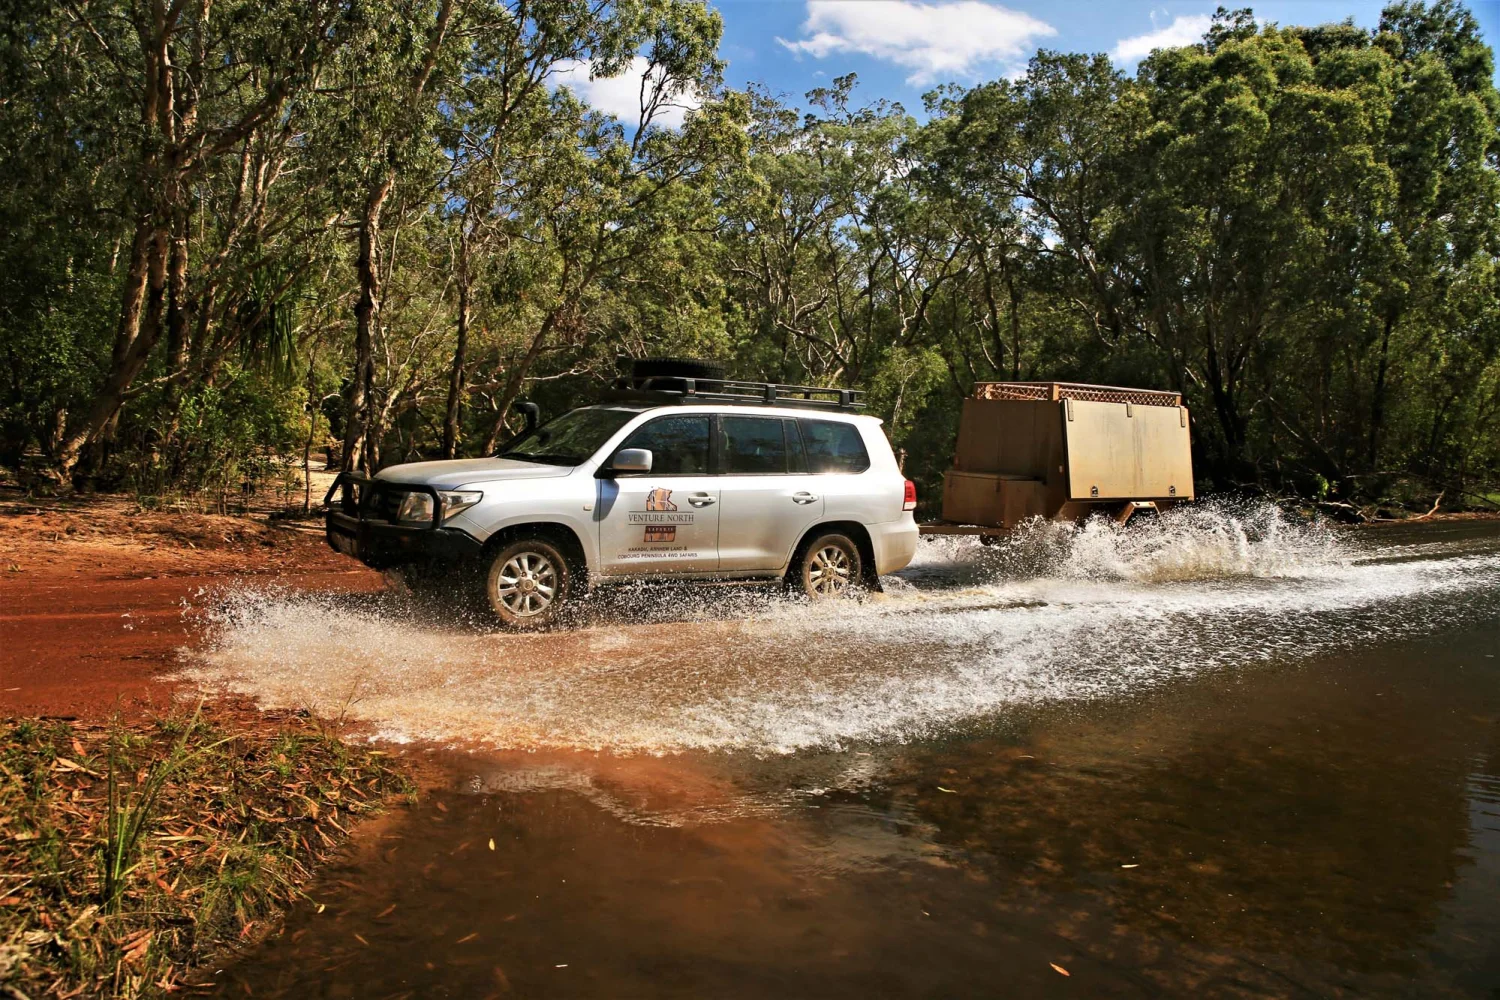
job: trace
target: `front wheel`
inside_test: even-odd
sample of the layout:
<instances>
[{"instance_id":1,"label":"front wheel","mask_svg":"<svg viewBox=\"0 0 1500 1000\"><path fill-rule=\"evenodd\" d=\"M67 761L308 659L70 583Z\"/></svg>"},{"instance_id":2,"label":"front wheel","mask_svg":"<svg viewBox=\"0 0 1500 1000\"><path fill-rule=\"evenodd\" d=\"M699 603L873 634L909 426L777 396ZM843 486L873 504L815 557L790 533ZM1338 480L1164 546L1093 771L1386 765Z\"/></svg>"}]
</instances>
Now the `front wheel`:
<instances>
[{"instance_id":1,"label":"front wheel","mask_svg":"<svg viewBox=\"0 0 1500 1000\"><path fill-rule=\"evenodd\" d=\"M847 536L839 533L830 533L814 539L802 552L800 561L796 567L797 582L808 597L816 601L829 600L850 596L863 580L862 558L857 544Z\"/></svg>"},{"instance_id":2,"label":"front wheel","mask_svg":"<svg viewBox=\"0 0 1500 1000\"><path fill-rule=\"evenodd\" d=\"M490 606L506 627L519 630L541 629L552 625L571 603L573 575L567 559L555 545L540 537L512 541L493 556L485 582L485 592Z\"/></svg>"}]
</instances>

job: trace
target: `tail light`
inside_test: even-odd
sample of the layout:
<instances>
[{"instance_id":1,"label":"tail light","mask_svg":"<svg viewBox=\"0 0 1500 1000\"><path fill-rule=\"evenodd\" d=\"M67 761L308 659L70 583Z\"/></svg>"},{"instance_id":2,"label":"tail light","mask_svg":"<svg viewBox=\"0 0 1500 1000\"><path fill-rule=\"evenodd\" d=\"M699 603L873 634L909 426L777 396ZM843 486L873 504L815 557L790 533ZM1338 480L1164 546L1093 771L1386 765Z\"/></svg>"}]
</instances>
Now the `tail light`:
<instances>
[{"instance_id":1,"label":"tail light","mask_svg":"<svg viewBox=\"0 0 1500 1000\"><path fill-rule=\"evenodd\" d=\"M903 511L912 511L916 509L917 503L917 495L915 483L910 480L906 480L904 486Z\"/></svg>"}]
</instances>

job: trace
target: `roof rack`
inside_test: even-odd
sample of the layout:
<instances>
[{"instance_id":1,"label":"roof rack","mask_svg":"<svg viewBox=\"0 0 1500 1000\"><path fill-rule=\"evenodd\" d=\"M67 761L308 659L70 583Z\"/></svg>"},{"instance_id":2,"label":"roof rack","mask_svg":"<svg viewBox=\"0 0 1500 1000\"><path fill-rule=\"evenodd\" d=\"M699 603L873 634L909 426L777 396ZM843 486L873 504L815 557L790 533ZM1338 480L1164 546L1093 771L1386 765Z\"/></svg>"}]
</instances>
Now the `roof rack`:
<instances>
[{"instance_id":1,"label":"roof rack","mask_svg":"<svg viewBox=\"0 0 1500 1000\"><path fill-rule=\"evenodd\" d=\"M973 398L989 400L1028 400L1055 401L1066 399L1174 407L1181 405L1181 396L1176 392L1061 382L983 382L974 384Z\"/></svg>"},{"instance_id":2,"label":"roof rack","mask_svg":"<svg viewBox=\"0 0 1500 1000\"><path fill-rule=\"evenodd\" d=\"M677 376L643 378L617 377L603 396L607 401L652 403L658 405L722 404L750 406L770 406L830 411L856 412L864 408L863 392L859 390L731 380L686 378Z\"/></svg>"}]
</instances>

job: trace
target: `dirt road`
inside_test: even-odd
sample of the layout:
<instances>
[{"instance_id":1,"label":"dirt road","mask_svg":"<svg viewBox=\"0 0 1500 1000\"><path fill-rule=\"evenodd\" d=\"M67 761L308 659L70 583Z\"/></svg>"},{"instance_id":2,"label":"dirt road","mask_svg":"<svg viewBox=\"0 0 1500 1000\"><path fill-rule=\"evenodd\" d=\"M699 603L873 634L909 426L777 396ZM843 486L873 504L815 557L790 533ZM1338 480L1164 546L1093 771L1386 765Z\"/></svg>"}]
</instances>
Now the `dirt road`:
<instances>
[{"instance_id":1,"label":"dirt road","mask_svg":"<svg viewBox=\"0 0 1500 1000\"><path fill-rule=\"evenodd\" d=\"M318 590L359 591L379 588L380 576L330 552L313 523L274 522L261 518L148 511L121 497L100 497L34 502L12 491L0 494L0 716L41 715L100 719L118 711L128 715L161 708L170 701L176 686L161 679L175 669L178 652L198 629L189 604L205 592L247 579L274 580Z\"/></svg>"}]
</instances>

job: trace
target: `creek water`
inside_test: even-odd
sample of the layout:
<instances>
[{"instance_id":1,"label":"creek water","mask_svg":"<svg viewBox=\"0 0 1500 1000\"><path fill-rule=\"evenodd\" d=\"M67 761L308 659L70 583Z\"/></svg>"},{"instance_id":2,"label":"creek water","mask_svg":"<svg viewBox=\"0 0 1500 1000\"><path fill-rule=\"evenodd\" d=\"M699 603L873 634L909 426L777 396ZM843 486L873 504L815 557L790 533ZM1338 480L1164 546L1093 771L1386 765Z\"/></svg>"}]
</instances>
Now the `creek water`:
<instances>
[{"instance_id":1,"label":"creek water","mask_svg":"<svg viewBox=\"0 0 1500 1000\"><path fill-rule=\"evenodd\" d=\"M317 881L280 934L216 971L223 996L949 997L954 996L1497 996L1500 964L1500 524L1472 521L1342 532L1292 523L1270 508L1204 504L1137 527L1038 525L991 549L955 540L924 540L917 561L863 603L810 607L759 589L640 587L599 597L578 629L541 636L499 635L394 595L335 596L274 589L223 594L210 610L210 640L184 652L184 675L203 686L349 717L434 759L447 784L364 828L349 859Z\"/></svg>"}]
</instances>

